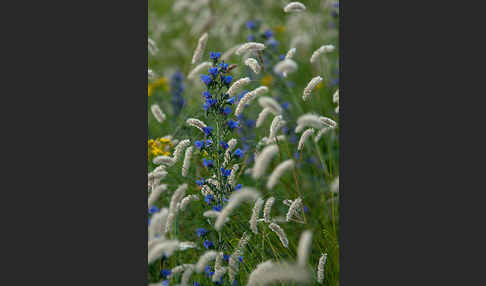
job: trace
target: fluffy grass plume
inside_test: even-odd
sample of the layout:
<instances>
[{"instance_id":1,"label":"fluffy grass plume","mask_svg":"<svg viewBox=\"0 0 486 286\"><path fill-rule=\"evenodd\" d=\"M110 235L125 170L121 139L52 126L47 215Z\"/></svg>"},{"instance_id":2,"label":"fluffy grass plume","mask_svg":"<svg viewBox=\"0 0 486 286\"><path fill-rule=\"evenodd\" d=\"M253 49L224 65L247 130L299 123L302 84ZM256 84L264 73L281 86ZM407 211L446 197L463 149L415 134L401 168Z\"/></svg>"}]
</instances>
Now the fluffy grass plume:
<instances>
[{"instance_id":1,"label":"fluffy grass plume","mask_svg":"<svg viewBox=\"0 0 486 286\"><path fill-rule=\"evenodd\" d=\"M279 225L275 223L271 223L269 226L270 229L277 235L280 240L282 244L285 248L288 248L288 239L284 231Z\"/></svg>"},{"instance_id":2,"label":"fluffy grass plume","mask_svg":"<svg viewBox=\"0 0 486 286\"><path fill-rule=\"evenodd\" d=\"M277 166L272 172L267 181L267 186L266 184L267 189L271 190L278 182L283 173L291 169L295 166L294 160L293 159L289 159L285 161L284 161Z\"/></svg>"},{"instance_id":3,"label":"fluffy grass plume","mask_svg":"<svg viewBox=\"0 0 486 286\"><path fill-rule=\"evenodd\" d=\"M305 230L301 235L299 241L297 252L297 263L301 266L305 267L307 265L310 253L310 249L312 242L312 232L309 230Z\"/></svg>"},{"instance_id":4,"label":"fluffy grass plume","mask_svg":"<svg viewBox=\"0 0 486 286\"><path fill-rule=\"evenodd\" d=\"M320 47L320 48L313 52L313 53L310 59L310 63L316 63L321 54L328 53L334 51L335 47L332 45L324 45Z\"/></svg>"},{"instance_id":5,"label":"fluffy grass plume","mask_svg":"<svg viewBox=\"0 0 486 286\"><path fill-rule=\"evenodd\" d=\"M258 234L257 221L259 217L262 207L264 200L260 198L258 198L255 203L252 211L252 215L250 219L250 228L254 234Z\"/></svg>"},{"instance_id":6,"label":"fluffy grass plume","mask_svg":"<svg viewBox=\"0 0 486 286\"><path fill-rule=\"evenodd\" d=\"M309 270L305 267L285 262L279 263L273 263L263 262L266 264L256 269L251 273L247 286L266 285L272 284L277 282L279 283L292 282L297 284L301 283L306 284L311 282L312 277Z\"/></svg>"},{"instance_id":7,"label":"fluffy grass plume","mask_svg":"<svg viewBox=\"0 0 486 286\"><path fill-rule=\"evenodd\" d=\"M199 38L198 43L193 55L192 62L190 63L194 64L197 63L200 59L204 51L208 39L208 35L209 34L205 33Z\"/></svg>"},{"instance_id":8,"label":"fluffy grass plume","mask_svg":"<svg viewBox=\"0 0 486 286\"><path fill-rule=\"evenodd\" d=\"M320 284L322 284L324 280L324 269L327 258L327 254L325 253L323 253L320 258L319 261L317 268L317 282Z\"/></svg>"},{"instance_id":9,"label":"fluffy grass plume","mask_svg":"<svg viewBox=\"0 0 486 286\"><path fill-rule=\"evenodd\" d=\"M265 49L265 45L261 43L253 42L248 42L243 44L236 50L235 54L237 55L241 55L249 51L260 51L264 49Z\"/></svg>"},{"instance_id":10,"label":"fluffy grass plume","mask_svg":"<svg viewBox=\"0 0 486 286\"><path fill-rule=\"evenodd\" d=\"M250 83L250 78L246 77L238 80L231 85L227 92L228 95L229 93L229 96L233 96L236 94L237 90L246 85L249 83Z\"/></svg>"},{"instance_id":11,"label":"fluffy grass plume","mask_svg":"<svg viewBox=\"0 0 486 286\"><path fill-rule=\"evenodd\" d=\"M298 151L302 151L303 148L305 143L306 143L307 139L315 133L315 129L311 128L307 129L302 133L302 134L299 140L298 148L297 149Z\"/></svg>"},{"instance_id":12,"label":"fluffy grass plume","mask_svg":"<svg viewBox=\"0 0 486 286\"><path fill-rule=\"evenodd\" d=\"M275 199L274 197L269 197L265 203L264 210L264 220L266 223L270 223L271 217L270 215L272 206L275 201Z\"/></svg>"},{"instance_id":13,"label":"fluffy grass plume","mask_svg":"<svg viewBox=\"0 0 486 286\"><path fill-rule=\"evenodd\" d=\"M299 2L292 2L288 4L284 7L284 12L288 13L295 12L301 12L306 10L306 9L305 5Z\"/></svg>"},{"instance_id":14,"label":"fluffy grass plume","mask_svg":"<svg viewBox=\"0 0 486 286\"><path fill-rule=\"evenodd\" d=\"M251 69L255 74L259 74L261 70L261 68L259 64L256 59L251 58L247 58L245 61L245 65L246 65L251 68Z\"/></svg>"},{"instance_id":15,"label":"fluffy grass plume","mask_svg":"<svg viewBox=\"0 0 486 286\"><path fill-rule=\"evenodd\" d=\"M218 254L216 251L210 250L208 251L206 251L199 259L196 265L196 271L199 273L203 272L204 268L208 265L210 261L214 260Z\"/></svg>"},{"instance_id":16,"label":"fluffy grass plume","mask_svg":"<svg viewBox=\"0 0 486 286\"><path fill-rule=\"evenodd\" d=\"M309 83L308 83L303 92L303 96L302 97L304 101L306 101L308 100L310 95L313 90L323 79L321 76L317 76L313 78L312 79Z\"/></svg>"},{"instance_id":17,"label":"fluffy grass plume","mask_svg":"<svg viewBox=\"0 0 486 286\"><path fill-rule=\"evenodd\" d=\"M260 196L259 192L252 188L247 187L242 189L238 192L231 195L229 199L229 203L224 207L220 214L217 218L215 224L215 230L220 231L225 221L233 211L237 207L242 203L246 201L252 201L257 200Z\"/></svg>"},{"instance_id":18,"label":"fluffy grass plume","mask_svg":"<svg viewBox=\"0 0 486 286\"><path fill-rule=\"evenodd\" d=\"M161 123L166 119L166 115L163 112L158 104L153 104L151 107L151 109L152 113L158 122Z\"/></svg>"},{"instance_id":19,"label":"fluffy grass plume","mask_svg":"<svg viewBox=\"0 0 486 286\"><path fill-rule=\"evenodd\" d=\"M237 116L241 115L246 104L249 104L253 99L254 98L264 93L268 92L268 87L264 86L260 86L254 90L244 95L238 104L236 108L235 115Z\"/></svg>"},{"instance_id":20,"label":"fluffy grass plume","mask_svg":"<svg viewBox=\"0 0 486 286\"><path fill-rule=\"evenodd\" d=\"M254 166L252 170L252 176L255 180L256 179L260 178L264 173L268 166L268 165L273 157L278 153L278 146L274 144L265 147L259 155L255 160L255 162Z\"/></svg>"}]
</instances>

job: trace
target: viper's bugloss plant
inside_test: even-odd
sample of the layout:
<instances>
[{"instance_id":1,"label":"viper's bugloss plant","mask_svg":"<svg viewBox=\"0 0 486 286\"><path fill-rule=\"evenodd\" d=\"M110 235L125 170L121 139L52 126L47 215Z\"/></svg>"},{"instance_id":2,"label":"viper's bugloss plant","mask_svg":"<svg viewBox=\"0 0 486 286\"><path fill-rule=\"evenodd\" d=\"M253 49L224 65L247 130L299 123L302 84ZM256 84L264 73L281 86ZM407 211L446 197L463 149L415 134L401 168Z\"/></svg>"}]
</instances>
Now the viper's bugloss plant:
<instances>
[{"instance_id":1,"label":"viper's bugloss plant","mask_svg":"<svg viewBox=\"0 0 486 286\"><path fill-rule=\"evenodd\" d=\"M240 95L231 96L227 93L233 79L229 69L230 64L220 60L221 53L210 51L210 60L213 66L208 69L207 74L201 74L200 78L206 87L206 90L202 92L203 103L202 108L205 112L205 122L210 125L203 127L204 137L194 142L201 155L206 154L202 160L203 165L210 171L208 177L213 178L219 182L218 186L212 184L208 181L198 181L199 186L207 186L212 192L211 199L206 201L216 206L224 204L223 198L227 196L236 189L228 183L228 178L231 173L231 169L227 169L240 161L243 153L239 148L236 153L231 154L225 165L224 155L228 146L227 141L236 136L236 131L240 126L240 122L233 114L233 108L239 101ZM212 143L217 141L217 145Z\"/></svg>"},{"instance_id":2,"label":"viper's bugloss plant","mask_svg":"<svg viewBox=\"0 0 486 286\"><path fill-rule=\"evenodd\" d=\"M174 114L179 114L184 106L185 102L183 95L185 90L184 77L184 75L179 71L175 71L170 78L170 93L172 94L171 103L173 108Z\"/></svg>"}]
</instances>

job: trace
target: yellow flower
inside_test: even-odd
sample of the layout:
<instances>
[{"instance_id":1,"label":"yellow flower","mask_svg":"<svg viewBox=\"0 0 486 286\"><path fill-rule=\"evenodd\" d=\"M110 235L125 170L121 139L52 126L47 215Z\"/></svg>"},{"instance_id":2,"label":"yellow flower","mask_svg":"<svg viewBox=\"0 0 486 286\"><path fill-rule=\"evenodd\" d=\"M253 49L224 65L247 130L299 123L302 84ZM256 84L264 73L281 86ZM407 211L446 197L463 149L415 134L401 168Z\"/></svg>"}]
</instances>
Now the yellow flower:
<instances>
[{"instance_id":1,"label":"yellow flower","mask_svg":"<svg viewBox=\"0 0 486 286\"><path fill-rule=\"evenodd\" d=\"M270 86L273 81L273 79L272 75L268 75L264 76L261 80L261 84L266 86Z\"/></svg>"},{"instance_id":2,"label":"yellow flower","mask_svg":"<svg viewBox=\"0 0 486 286\"><path fill-rule=\"evenodd\" d=\"M148 154L149 158L152 157L164 155L165 156L170 156L170 148L174 146L170 140L171 139L164 138L159 138L155 139L149 139L148 142Z\"/></svg>"},{"instance_id":3,"label":"yellow flower","mask_svg":"<svg viewBox=\"0 0 486 286\"><path fill-rule=\"evenodd\" d=\"M277 26L272 29L277 33L283 33L285 30L286 29L285 26Z\"/></svg>"},{"instance_id":4,"label":"yellow flower","mask_svg":"<svg viewBox=\"0 0 486 286\"><path fill-rule=\"evenodd\" d=\"M153 82L148 85L148 96L151 96L153 92L154 89L159 87L163 87L165 91L169 91L169 87L167 78L163 77Z\"/></svg>"},{"instance_id":5,"label":"yellow flower","mask_svg":"<svg viewBox=\"0 0 486 286\"><path fill-rule=\"evenodd\" d=\"M315 88L316 90L320 90L318 89L324 88L325 84L324 85L324 81L321 81Z\"/></svg>"}]
</instances>

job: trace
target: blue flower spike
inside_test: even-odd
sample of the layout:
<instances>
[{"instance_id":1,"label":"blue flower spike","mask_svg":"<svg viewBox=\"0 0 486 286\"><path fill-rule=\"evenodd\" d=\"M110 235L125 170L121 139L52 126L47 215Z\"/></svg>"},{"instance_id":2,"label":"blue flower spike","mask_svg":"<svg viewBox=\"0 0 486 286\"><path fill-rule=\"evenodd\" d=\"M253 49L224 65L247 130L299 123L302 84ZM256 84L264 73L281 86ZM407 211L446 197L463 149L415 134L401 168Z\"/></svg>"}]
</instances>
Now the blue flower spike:
<instances>
[{"instance_id":1,"label":"blue flower spike","mask_svg":"<svg viewBox=\"0 0 486 286\"><path fill-rule=\"evenodd\" d=\"M199 228L195 230L197 231L196 232L199 238L200 237L206 235L207 231L207 230L203 228Z\"/></svg>"},{"instance_id":2,"label":"blue flower spike","mask_svg":"<svg viewBox=\"0 0 486 286\"><path fill-rule=\"evenodd\" d=\"M211 135L211 133L213 129L212 127L208 126L207 127L203 127L203 130L206 136L207 134L207 136Z\"/></svg>"},{"instance_id":3,"label":"blue flower spike","mask_svg":"<svg viewBox=\"0 0 486 286\"><path fill-rule=\"evenodd\" d=\"M210 52L210 59L211 59L216 62L216 60L217 62L220 56L221 56L221 52Z\"/></svg>"},{"instance_id":4,"label":"blue flower spike","mask_svg":"<svg viewBox=\"0 0 486 286\"><path fill-rule=\"evenodd\" d=\"M202 177L201 180L197 180L195 181L198 186L200 186L204 185L205 181L204 177L203 179Z\"/></svg>"},{"instance_id":5,"label":"blue flower spike","mask_svg":"<svg viewBox=\"0 0 486 286\"><path fill-rule=\"evenodd\" d=\"M213 167L213 160L209 159L203 158L203 165L207 168Z\"/></svg>"},{"instance_id":6,"label":"blue flower spike","mask_svg":"<svg viewBox=\"0 0 486 286\"><path fill-rule=\"evenodd\" d=\"M149 208L149 214L153 214L159 211L159 209L155 206L153 206Z\"/></svg>"},{"instance_id":7,"label":"blue flower spike","mask_svg":"<svg viewBox=\"0 0 486 286\"><path fill-rule=\"evenodd\" d=\"M200 77L203 82L206 86L209 86L212 82L212 80L210 76L203 74L201 74Z\"/></svg>"},{"instance_id":8,"label":"blue flower spike","mask_svg":"<svg viewBox=\"0 0 486 286\"><path fill-rule=\"evenodd\" d=\"M214 245L211 241L207 240L205 240L203 244L206 249L209 249L213 247Z\"/></svg>"},{"instance_id":9,"label":"blue flower spike","mask_svg":"<svg viewBox=\"0 0 486 286\"><path fill-rule=\"evenodd\" d=\"M231 119L230 119L227 124L230 129L233 129L238 127L239 125L239 121L235 121Z\"/></svg>"},{"instance_id":10,"label":"blue flower spike","mask_svg":"<svg viewBox=\"0 0 486 286\"><path fill-rule=\"evenodd\" d=\"M162 269L160 272L161 276L164 278L165 278L172 273L172 271L168 269Z\"/></svg>"},{"instance_id":11,"label":"blue flower spike","mask_svg":"<svg viewBox=\"0 0 486 286\"><path fill-rule=\"evenodd\" d=\"M239 147L234 153L234 155L238 157L239 158L241 158L243 156L244 152L245 151L242 151Z\"/></svg>"}]
</instances>

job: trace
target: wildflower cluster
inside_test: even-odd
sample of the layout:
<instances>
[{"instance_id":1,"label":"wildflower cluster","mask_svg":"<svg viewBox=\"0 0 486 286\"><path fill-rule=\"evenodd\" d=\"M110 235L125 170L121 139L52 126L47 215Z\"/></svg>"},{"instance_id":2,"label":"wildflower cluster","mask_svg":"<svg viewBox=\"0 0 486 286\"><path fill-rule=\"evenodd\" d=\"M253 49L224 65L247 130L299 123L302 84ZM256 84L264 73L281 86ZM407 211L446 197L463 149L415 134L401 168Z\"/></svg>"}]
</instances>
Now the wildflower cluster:
<instances>
[{"instance_id":1,"label":"wildflower cluster","mask_svg":"<svg viewBox=\"0 0 486 286\"><path fill-rule=\"evenodd\" d=\"M170 148L173 146L170 139L168 138L159 138L155 139L149 139L148 142L148 157L151 158L158 156L164 155L165 156L169 156L170 154Z\"/></svg>"}]
</instances>

